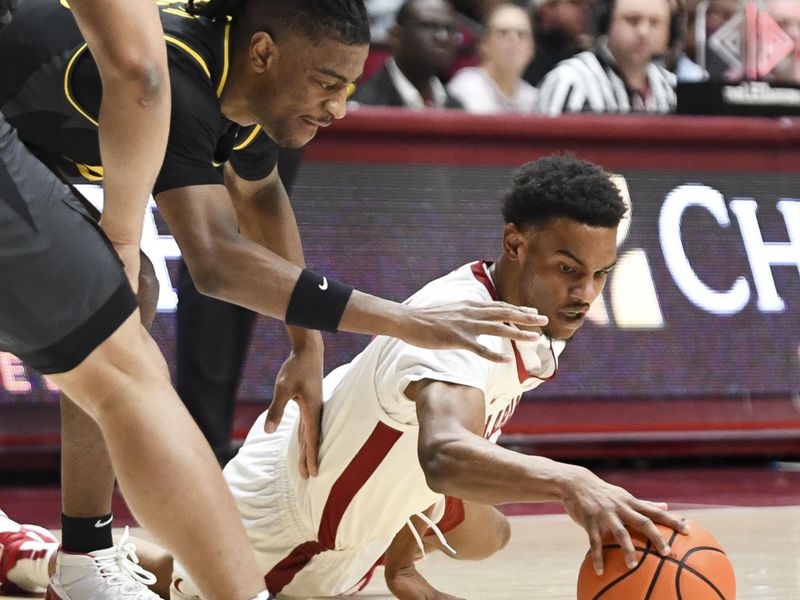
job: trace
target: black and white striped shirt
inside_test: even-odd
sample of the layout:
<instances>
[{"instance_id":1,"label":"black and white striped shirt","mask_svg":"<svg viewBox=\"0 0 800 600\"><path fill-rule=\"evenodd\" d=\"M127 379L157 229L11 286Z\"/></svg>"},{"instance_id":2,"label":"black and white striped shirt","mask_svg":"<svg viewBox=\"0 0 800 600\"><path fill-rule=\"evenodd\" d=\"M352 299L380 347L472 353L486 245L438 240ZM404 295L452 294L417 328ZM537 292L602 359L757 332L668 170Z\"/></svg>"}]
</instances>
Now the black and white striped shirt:
<instances>
[{"instance_id":1,"label":"black and white striped shirt","mask_svg":"<svg viewBox=\"0 0 800 600\"><path fill-rule=\"evenodd\" d=\"M648 90L646 96L627 87L610 52L601 41L596 51L586 51L561 62L544 78L539 88L539 112L555 117L564 112L624 113L641 112L660 114L674 112L676 107L676 76L653 60L646 67Z\"/></svg>"}]
</instances>

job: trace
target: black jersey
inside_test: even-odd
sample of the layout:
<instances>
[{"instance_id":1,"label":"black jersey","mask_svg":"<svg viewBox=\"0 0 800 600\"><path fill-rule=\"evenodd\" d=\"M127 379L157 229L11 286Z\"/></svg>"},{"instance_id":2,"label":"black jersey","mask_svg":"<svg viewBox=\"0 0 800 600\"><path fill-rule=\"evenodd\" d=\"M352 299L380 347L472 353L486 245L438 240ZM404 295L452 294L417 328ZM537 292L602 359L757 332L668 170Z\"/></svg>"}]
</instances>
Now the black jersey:
<instances>
[{"instance_id":1,"label":"black jersey","mask_svg":"<svg viewBox=\"0 0 800 600\"><path fill-rule=\"evenodd\" d=\"M0 111L18 131L21 138L52 168L68 169L68 175L77 175L87 180L102 179L97 126L102 87L98 71L65 0L25 0L11 23L0 32ZM154 193L186 186L223 183L222 164L229 161L238 175L250 181L267 177L276 164L278 147L258 126L240 128L221 114L220 101L229 74L231 22L219 23L189 15L181 2L158 0L167 48L172 96L171 124L165 160L154 188Z\"/></svg>"}]
</instances>

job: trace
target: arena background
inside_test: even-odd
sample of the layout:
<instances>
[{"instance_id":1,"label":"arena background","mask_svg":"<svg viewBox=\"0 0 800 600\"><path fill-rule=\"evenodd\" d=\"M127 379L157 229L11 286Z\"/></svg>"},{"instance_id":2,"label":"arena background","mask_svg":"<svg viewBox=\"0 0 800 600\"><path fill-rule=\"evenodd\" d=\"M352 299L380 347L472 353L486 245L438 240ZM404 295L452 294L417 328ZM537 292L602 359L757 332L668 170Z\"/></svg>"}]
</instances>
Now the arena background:
<instances>
[{"instance_id":1,"label":"arena background","mask_svg":"<svg viewBox=\"0 0 800 600\"><path fill-rule=\"evenodd\" d=\"M581 432L581 420L597 421L581 408L592 402L606 422L623 421L655 400L659 408L637 418L641 429L673 407L694 407L701 419L686 415L686 429L716 429L715 423L738 430L797 430L800 389L800 174L797 170L800 139L793 122L768 119L622 117L502 118L443 113L424 115L384 110L360 110L322 134L307 149L292 199L310 266L371 293L401 301L424 283L470 260L498 257L502 223L498 201L515 166L553 151L572 151L626 177L633 215L620 238L619 263L592 317L563 354L557 378L528 396L515 432L531 432L547 418L533 407L557 405L574 432ZM273 379L289 348L281 325L267 319L258 320L239 393L239 401L263 406L271 396ZM167 274L175 281L176 248L154 209L159 236L148 240L148 251L162 274L160 309L153 332L171 363L174 352L174 296ZM5 417L13 417L15 408L55 405L57 397L44 381L7 354L0 361L0 407ZM326 335L326 371L354 356L369 340L364 335Z\"/></svg>"}]
</instances>

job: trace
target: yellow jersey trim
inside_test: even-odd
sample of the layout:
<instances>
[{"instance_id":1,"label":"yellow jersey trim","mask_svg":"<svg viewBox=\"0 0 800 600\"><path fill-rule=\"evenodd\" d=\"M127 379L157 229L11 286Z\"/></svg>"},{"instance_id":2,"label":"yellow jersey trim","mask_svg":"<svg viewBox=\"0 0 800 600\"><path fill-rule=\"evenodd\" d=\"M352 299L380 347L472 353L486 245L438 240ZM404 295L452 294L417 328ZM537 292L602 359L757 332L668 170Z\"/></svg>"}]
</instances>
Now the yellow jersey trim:
<instances>
[{"instance_id":1,"label":"yellow jersey trim","mask_svg":"<svg viewBox=\"0 0 800 600\"><path fill-rule=\"evenodd\" d=\"M216 92L218 98L221 97L224 87L227 81L229 68L230 32L231 24L229 20L225 26L223 48L223 68L221 78L218 86Z\"/></svg>"},{"instance_id":2,"label":"yellow jersey trim","mask_svg":"<svg viewBox=\"0 0 800 600\"><path fill-rule=\"evenodd\" d=\"M85 179L89 181L102 181L104 176L104 171L102 166L93 166L80 163L75 163L80 175Z\"/></svg>"},{"instance_id":3,"label":"yellow jersey trim","mask_svg":"<svg viewBox=\"0 0 800 600\"><path fill-rule=\"evenodd\" d=\"M200 66L208 78L211 79L211 73L206 63L199 53L182 41L171 36L165 35L164 38L166 42L175 46L190 55Z\"/></svg>"},{"instance_id":4,"label":"yellow jersey trim","mask_svg":"<svg viewBox=\"0 0 800 600\"><path fill-rule=\"evenodd\" d=\"M234 147L233 151L238 151L243 149L250 145L261 131L261 127L258 125L256 125L253 130L247 138L239 145Z\"/></svg>"},{"instance_id":5,"label":"yellow jersey trim","mask_svg":"<svg viewBox=\"0 0 800 600\"><path fill-rule=\"evenodd\" d=\"M74 109L95 126L99 126L99 122L81 108L75 100L72 95L70 83L71 73L76 61L88 48L88 44L83 44L73 55L70 59L65 70L64 81L64 90L65 96Z\"/></svg>"}]
</instances>

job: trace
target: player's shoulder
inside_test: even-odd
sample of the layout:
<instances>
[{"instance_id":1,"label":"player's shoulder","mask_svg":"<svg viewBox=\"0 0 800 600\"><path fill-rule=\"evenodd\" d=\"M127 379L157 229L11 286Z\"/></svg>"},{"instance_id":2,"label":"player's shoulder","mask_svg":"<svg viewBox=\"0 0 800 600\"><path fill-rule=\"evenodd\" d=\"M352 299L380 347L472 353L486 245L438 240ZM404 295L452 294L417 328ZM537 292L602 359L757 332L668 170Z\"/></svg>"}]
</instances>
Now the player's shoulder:
<instances>
[{"instance_id":1,"label":"player's shoulder","mask_svg":"<svg viewBox=\"0 0 800 600\"><path fill-rule=\"evenodd\" d=\"M482 261L476 261L461 266L447 274L428 283L408 299L407 304L414 306L432 306L446 303L451 304L457 302L468 301L489 302L496 297L492 280L488 270L489 263Z\"/></svg>"},{"instance_id":2,"label":"player's shoulder","mask_svg":"<svg viewBox=\"0 0 800 600\"><path fill-rule=\"evenodd\" d=\"M181 67L197 75L198 82L211 85L215 89L224 85L230 66L230 49L231 23L218 23L205 18L192 15L187 12L184 3L163 4L159 7L161 21L168 50L168 60L173 67Z\"/></svg>"}]
</instances>

